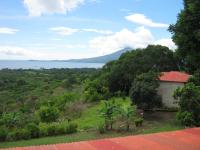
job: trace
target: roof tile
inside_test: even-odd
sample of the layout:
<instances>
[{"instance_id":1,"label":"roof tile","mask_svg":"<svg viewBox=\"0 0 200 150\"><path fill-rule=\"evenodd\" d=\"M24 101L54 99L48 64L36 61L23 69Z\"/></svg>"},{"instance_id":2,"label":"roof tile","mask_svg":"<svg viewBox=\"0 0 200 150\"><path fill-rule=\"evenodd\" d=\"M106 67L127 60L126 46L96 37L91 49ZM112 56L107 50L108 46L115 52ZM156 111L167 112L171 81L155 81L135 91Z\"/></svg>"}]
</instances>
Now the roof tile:
<instances>
[{"instance_id":1,"label":"roof tile","mask_svg":"<svg viewBox=\"0 0 200 150\"><path fill-rule=\"evenodd\" d=\"M176 82L185 83L187 82L190 76L189 74L181 72L175 71L171 71L169 72L162 72L159 78L160 82L161 81Z\"/></svg>"}]
</instances>

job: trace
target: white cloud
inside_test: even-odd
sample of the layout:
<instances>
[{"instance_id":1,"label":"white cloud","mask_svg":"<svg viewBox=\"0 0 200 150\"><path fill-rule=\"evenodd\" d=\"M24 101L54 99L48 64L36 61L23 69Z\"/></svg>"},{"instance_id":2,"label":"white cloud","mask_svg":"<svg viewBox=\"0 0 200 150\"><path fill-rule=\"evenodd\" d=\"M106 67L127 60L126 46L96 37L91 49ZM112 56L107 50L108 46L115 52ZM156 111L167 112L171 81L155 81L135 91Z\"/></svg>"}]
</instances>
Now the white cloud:
<instances>
[{"instance_id":1,"label":"white cloud","mask_svg":"<svg viewBox=\"0 0 200 150\"><path fill-rule=\"evenodd\" d=\"M89 44L91 48L98 49L101 51L101 55L104 54L108 54L114 52L118 50L126 47L137 48L145 48L149 43L153 43L154 39L154 38L150 31L144 28L145 27L139 27L141 28L137 28L135 31L131 31L127 29L124 29L112 35L108 36L103 36L97 37L90 41Z\"/></svg>"},{"instance_id":2,"label":"white cloud","mask_svg":"<svg viewBox=\"0 0 200 150\"><path fill-rule=\"evenodd\" d=\"M79 31L79 29L75 29L66 27L54 27L49 29L55 32L60 35L72 35L74 33Z\"/></svg>"},{"instance_id":3,"label":"white cloud","mask_svg":"<svg viewBox=\"0 0 200 150\"><path fill-rule=\"evenodd\" d=\"M24 0L24 3L28 10L30 16L41 16L43 14L50 14L54 13L65 14L70 11L76 8L80 5L84 3L84 0Z\"/></svg>"},{"instance_id":4,"label":"white cloud","mask_svg":"<svg viewBox=\"0 0 200 150\"><path fill-rule=\"evenodd\" d=\"M108 35L113 33L113 32L109 30L105 30L91 29L77 29L66 27L62 27L62 26L60 27L54 27L49 29L52 31L53 31L58 34L63 35L72 35L73 33L80 32L92 32L102 34Z\"/></svg>"},{"instance_id":5,"label":"white cloud","mask_svg":"<svg viewBox=\"0 0 200 150\"><path fill-rule=\"evenodd\" d=\"M0 46L0 54L4 54L8 56L25 56L29 58L33 58L42 56L42 55L41 53L37 53L26 49L21 47L13 46Z\"/></svg>"},{"instance_id":6,"label":"white cloud","mask_svg":"<svg viewBox=\"0 0 200 150\"><path fill-rule=\"evenodd\" d=\"M163 39L165 38L158 40L153 43L153 44L158 45L160 45L168 47L173 50L175 50L177 47L173 41L171 40L173 39Z\"/></svg>"},{"instance_id":7,"label":"white cloud","mask_svg":"<svg viewBox=\"0 0 200 150\"><path fill-rule=\"evenodd\" d=\"M131 14L131 15L125 17L125 19L132 22L137 24L151 27L160 28L166 28L170 26L168 24L153 22L151 19L147 18L144 14L140 14L136 13L135 14Z\"/></svg>"},{"instance_id":8,"label":"white cloud","mask_svg":"<svg viewBox=\"0 0 200 150\"><path fill-rule=\"evenodd\" d=\"M93 32L101 34L110 35L108 34L113 34L113 32L109 30L105 30L91 29L82 29L82 31L91 32Z\"/></svg>"},{"instance_id":9,"label":"white cloud","mask_svg":"<svg viewBox=\"0 0 200 150\"><path fill-rule=\"evenodd\" d=\"M0 34L14 34L18 31L20 30L17 29L5 27L1 27L3 28L0 28Z\"/></svg>"},{"instance_id":10,"label":"white cloud","mask_svg":"<svg viewBox=\"0 0 200 150\"><path fill-rule=\"evenodd\" d=\"M99 55L109 54L117 51L118 50L128 47L135 49L140 48L144 48L149 45L152 44L166 46L173 50L177 48L176 47L172 40L173 39L165 39L155 40L154 36L152 35L151 31L143 27L140 27L135 30L136 31L131 31L127 29L124 29L112 35L107 36L103 36L97 37L88 42L90 47L91 48L99 50Z\"/></svg>"}]
</instances>

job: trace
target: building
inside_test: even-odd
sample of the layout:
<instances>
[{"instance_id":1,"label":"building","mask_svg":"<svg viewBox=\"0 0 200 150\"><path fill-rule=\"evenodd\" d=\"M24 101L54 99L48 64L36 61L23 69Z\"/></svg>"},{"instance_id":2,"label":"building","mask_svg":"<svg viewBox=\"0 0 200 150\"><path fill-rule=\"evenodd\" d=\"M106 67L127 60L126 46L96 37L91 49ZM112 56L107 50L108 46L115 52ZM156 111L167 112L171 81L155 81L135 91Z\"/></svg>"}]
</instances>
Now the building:
<instances>
[{"instance_id":1,"label":"building","mask_svg":"<svg viewBox=\"0 0 200 150\"><path fill-rule=\"evenodd\" d=\"M172 71L170 72L165 72L161 73L160 78L159 76L160 83L160 87L158 89L158 94L161 95L162 99L162 101L165 107L170 108L176 108L179 106L177 105L179 104L175 103L175 99L173 98L173 94L175 90L179 87L183 87L185 83L187 83L190 76L191 75L181 72L176 71Z\"/></svg>"}]
</instances>

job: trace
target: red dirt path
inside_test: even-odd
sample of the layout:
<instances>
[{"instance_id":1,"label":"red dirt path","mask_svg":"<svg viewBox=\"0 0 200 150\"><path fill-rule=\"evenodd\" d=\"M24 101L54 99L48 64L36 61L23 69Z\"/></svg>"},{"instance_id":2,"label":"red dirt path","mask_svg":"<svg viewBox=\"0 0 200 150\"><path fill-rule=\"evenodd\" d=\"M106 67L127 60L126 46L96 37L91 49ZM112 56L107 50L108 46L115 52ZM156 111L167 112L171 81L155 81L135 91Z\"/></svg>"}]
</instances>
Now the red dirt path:
<instances>
[{"instance_id":1,"label":"red dirt path","mask_svg":"<svg viewBox=\"0 0 200 150\"><path fill-rule=\"evenodd\" d=\"M7 149L9 150L200 150L200 128L193 128L191 129L187 129L178 131L170 132L165 132L153 134L144 135L132 136L116 138L91 141L77 142L73 143L57 144L53 145L33 146L27 147L15 148Z\"/></svg>"}]
</instances>

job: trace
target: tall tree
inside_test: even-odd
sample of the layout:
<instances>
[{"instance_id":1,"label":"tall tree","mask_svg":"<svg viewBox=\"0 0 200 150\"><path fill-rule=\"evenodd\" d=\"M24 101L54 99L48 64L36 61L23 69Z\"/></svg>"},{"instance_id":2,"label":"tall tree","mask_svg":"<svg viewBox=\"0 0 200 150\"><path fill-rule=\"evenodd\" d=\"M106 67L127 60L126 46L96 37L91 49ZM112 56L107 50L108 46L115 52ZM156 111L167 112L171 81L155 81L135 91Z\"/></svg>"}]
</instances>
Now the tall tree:
<instances>
[{"instance_id":1,"label":"tall tree","mask_svg":"<svg viewBox=\"0 0 200 150\"><path fill-rule=\"evenodd\" d=\"M150 71L151 72L141 74L141 75L136 76L136 77L132 85L132 87L130 91L130 95L133 103L137 105L138 108L143 109L152 109L156 107L160 107L162 104L161 98L157 93L157 88L159 87L158 74Z\"/></svg>"},{"instance_id":2,"label":"tall tree","mask_svg":"<svg viewBox=\"0 0 200 150\"><path fill-rule=\"evenodd\" d=\"M160 72L165 71L178 70L175 59L174 58L173 51L169 50L169 48L163 46L157 45L149 45L147 48L143 49L139 49L124 53L117 61L107 64L106 65L103 70L108 74L107 78L109 91L114 93L115 92L120 91L124 92L128 94L131 87L131 84L137 75L147 72L150 70L154 70Z\"/></svg>"},{"instance_id":3,"label":"tall tree","mask_svg":"<svg viewBox=\"0 0 200 150\"><path fill-rule=\"evenodd\" d=\"M169 30L173 35L173 40L176 44L178 47L177 54L179 57L183 65L188 72L192 73L199 68L200 68L200 0L184 0L184 9L179 13L178 18L176 24L172 25L170 25Z\"/></svg>"}]
</instances>

